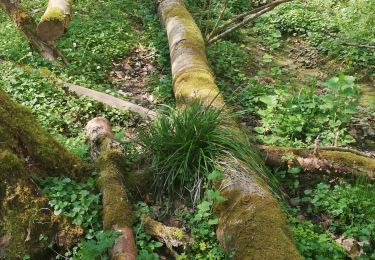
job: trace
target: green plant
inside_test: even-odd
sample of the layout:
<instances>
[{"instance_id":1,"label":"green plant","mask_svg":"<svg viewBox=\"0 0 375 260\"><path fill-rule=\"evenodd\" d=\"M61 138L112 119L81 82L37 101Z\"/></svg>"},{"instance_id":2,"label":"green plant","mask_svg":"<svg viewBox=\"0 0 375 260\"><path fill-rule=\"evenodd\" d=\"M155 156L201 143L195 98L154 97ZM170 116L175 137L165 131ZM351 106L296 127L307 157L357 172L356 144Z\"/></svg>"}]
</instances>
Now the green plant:
<instances>
[{"instance_id":1,"label":"green plant","mask_svg":"<svg viewBox=\"0 0 375 260\"><path fill-rule=\"evenodd\" d=\"M192 190L194 195L199 190L201 181L206 177L205 174L213 169L213 159L216 155L218 151L214 144L219 137L220 133L218 126L221 122L221 111L202 107L199 102L195 102L192 106L180 111L167 107L163 114L157 119L153 123L150 131L143 133L141 140L145 147L152 153L153 157L151 166L155 172L154 179L155 189L161 191L167 190L170 196L174 196L175 192L184 193L185 188Z\"/></svg>"},{"instance_id":2,"label":"green plant","mask_svg":"<svg viewBox=\"0 0 375 260\"><path fill-rule=\"evenodd\" d=\"M155 249L160 248L163 244L157 241L153 240L151 236L145 232L141 218L142 214L149 215L153 215L154 213L152 209L144 202L138 202L135 206L135 213L136 225L133 227L136 238L136 241L138 252L137 260L158 260L159 258L158 254L154 253Z\"/></svg>"},{"instance_id":3,"label":"green plant","mask_svg":"<svg viewBox=\"0 0 375 260\"><path fill-rule=\"evenodd\" d=\"M335 242L333 235L329 233L324 231L318 226L313 224L309 221L300 221L290 216L289 220L293 226L292 230L296 243L297 247L304 259L345 259L346 255L344 249Z\"/></svg>"},{"instance_id":4,"label":"green plant","mask_svg":"<svg viewBox=\"0 0 375 260\"><path fill-rule=\"evenodd\" d=\"M259 111L261 126L254 129L259 133L258 138L267 144L293 146L308 146L313 144L317 138L322 145L344 145L355 141L346 131L346 127L350 122L352 115L357 111L358 105L358 90L353 77L341 74L337 77L334 77L326 81L324 90L326 93L318 95L315 89L310 90L305 88L298 91L295 89L276 89L273 95L262 96L259 100L265 104L266 108Z\"/></svg>"},{"instance_id":5,"label":"green plant","mask_svg":"<svg viewBox=\"0 0 375 260\"><path fill-rule=\"evenodd\" d=\"M195 212L183 211L177 211L176 214L181 220L187 223L190 228L192 238L194 242L188 246L187 250L177 258L180 260L191 259L229 259L233 255L232 253L226 254L218 244L215 231L219 221L218 217L214 213L214 204L218 204L224 202L225 200L221 195L219 190L211 187L209 183L222 180L224 177L220 171L216 169L208 175L209 182L204 186L205 193L201 202L197 206Z\"/></svg>"},{"instance_id":6,"label":"green plant","mask_svg":"<svg viewBox=\"0 0 375 260\"><path fill-rule=\"evenodd\" d=\"M336 185L332 187L321 182L311 193L310 198L310 203L313 205L312 212L316 214L328 214L331 218L329 222L329 229L333 232L341 234L346 237L355 239L359 241L368 241L364 249L369 257L375 257L375 190L373 184L359 183L354 185L346 184Z\"/></svg>"},{"instance_id":7,"label":"green plant","mask_svg":"<svg viewBox=\"0 0 375 260\"><path fill-rule=\"evenodd\" d=\"M98 259L105 260L109 259L107 252L108 249L112 248L115 240L119 235L120 233L116 231L100 231L95 233L94 239L85 240L81 242L79 247L72 255L72 260L89 260Z\"/></svg>"},{"instance_id":8,"label":"green plant","mask_svg":"<svg viewBox=\"0 0 375 260\"><path fill-rule=\"evenodd\" d=\"M95 193L95 181L93 178L89 178L86 183L78 183L68 178L48 177L39 181L43 187L42 191L49 197L49 204L53 209L55 215L60 215L72 218L72 223L76 225L81 226L86 230L86 238L90 239L94 237L96 231L101 230L101 222L99 216L102 209L100 198L100 194Z\"/></svg>"},{"instance_id":9,"label":"green plant","mask_svg":"<svg viewBox=\"0 0 375 260\"><path fill-rule=\"evenodd\" d=\"M167 190L169 196L173 196L177 193L184 194L184 190L189 190L193 203L199 200L201 187L207 182L207 175L214 169L216 160L223 156L231 155L253 168L258 173L258 177L263 178L267 181L272 179L268 170L264 167L249 138L240 131L232 126L233 119L225 112L215 108L203 106L199 101L196 101L181 111L167 107L165 111L153 123L150 129L142 133L141 140L145 148L150 151L153 157L151 164L154 174L154 185L159 196Z\"/></svg>"}]
</instances>

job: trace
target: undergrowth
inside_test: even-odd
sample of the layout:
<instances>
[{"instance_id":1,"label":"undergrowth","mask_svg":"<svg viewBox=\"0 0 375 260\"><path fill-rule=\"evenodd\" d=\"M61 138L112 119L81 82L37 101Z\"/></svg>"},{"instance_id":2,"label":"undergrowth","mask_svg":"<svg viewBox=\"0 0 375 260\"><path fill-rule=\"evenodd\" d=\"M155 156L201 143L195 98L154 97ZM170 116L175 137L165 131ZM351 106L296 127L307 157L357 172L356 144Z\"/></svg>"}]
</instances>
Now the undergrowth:
<instances>
[{"instance_id":1,"label":"undergrowth","mask_svg":"<svg viewBox=\"0 0 375 260\"><path fill-rule=\"evenodd\" d=\"M257 154L249 139L240 131L231 126L234 121L234 116L230 116L224 111L211 107L205 107L198 101L195 102L182 110L179 110L168 107L152 124L151 128L141 134L141 142L145 148L152 155L151 168L154 173L153 177L154 181L154 189L159 197L166 191L169 196L173 197L177 194L182 195L189 191L193 203L197 202L202 195L201 188L207 181L207 176L216 166L216 162L221 156L229 154L251 166L259 176L258 177L267 180L271 178L268 171L263 167Z\"/></svg>"},{"instance_id":2,"label":"undergrowth","mask_svg":"<svg viewBox=\"0 0 375 260\"><path fill-rule=\"evenodd\" d=\"M48 196L49 200L49 204L53 210L53 214L69 217L74 225L82 227L84 231L84 236L78 244L66 252L60 253L53 249L55 245L50 243L49 247L56 253L56 259L80 259L84 260L95 259L107 259L107 250L113 246L114 240L119 234L115 231L103 231L100 217L102 209L101 200L101 195L95 190L95 179L89 178L85 183L78 183L68 178L56 177L48 177L38 181L42 187L42 192ZM44 236L39 239L49 239Z\"/></svg>"}]
</instances>

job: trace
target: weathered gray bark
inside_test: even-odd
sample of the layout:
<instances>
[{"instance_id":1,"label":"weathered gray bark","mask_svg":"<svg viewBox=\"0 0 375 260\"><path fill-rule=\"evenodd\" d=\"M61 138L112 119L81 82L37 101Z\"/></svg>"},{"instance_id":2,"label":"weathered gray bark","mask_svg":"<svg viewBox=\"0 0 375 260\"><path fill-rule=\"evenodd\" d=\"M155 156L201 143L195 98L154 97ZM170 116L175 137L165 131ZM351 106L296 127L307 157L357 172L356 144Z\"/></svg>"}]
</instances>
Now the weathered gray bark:
<instances>
[{"instance_id":1,"label":"weathered gray bark","mask_svg":"<svg viewBox=\"0 0 375 260\"><path fill-rule=\"evenodd\" d=\"M229 158L225 158L218 162L222 167L226 177L221 186L221 193L227 200L217 208L220 221L217 233L218 238L225 249L230 250L234 249L236 253L236 259L301 259L300 255L295 247L287 225L286 218L277 201L273 196L266 185L253 176L258 175L255 169ZM215 82L213 73L207 63L204 40L191 15L180 0L158 1L158 10L161 20L167 31L172 68L173 88L177 103L180 109L196 99L201 100L205 105L220 108L225 106L224 100Z\"/></svg>"},{"instance_id":2,"label":"weathered gray bark","mask_svg":"<svg viewBox=\"0 0 375 260\"><path fill-rule=\"evenodd\" d=\"M71 19L72 0L49 0L47 8L40 21L37 26L37 33L39 37L45 41L54 41L61 37L67 29L69 23Z\"/></svg>"}]
</instances>

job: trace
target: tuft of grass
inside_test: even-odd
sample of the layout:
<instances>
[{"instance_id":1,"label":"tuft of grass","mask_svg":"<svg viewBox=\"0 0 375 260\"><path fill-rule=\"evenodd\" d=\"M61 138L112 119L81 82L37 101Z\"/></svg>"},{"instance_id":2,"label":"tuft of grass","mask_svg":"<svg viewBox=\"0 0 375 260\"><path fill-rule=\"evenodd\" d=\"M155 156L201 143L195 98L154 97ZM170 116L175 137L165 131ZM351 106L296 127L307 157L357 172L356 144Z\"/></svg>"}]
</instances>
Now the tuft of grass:
<instances>
[{"instance_id":1,"label":"tuft of grass","mask_svg":"<svg viewBox=\"0 0 375 260\"><path fill-rule=\"evenodd\" d=\"M200 197L201 187L207 183L207 176L211 172L218 166L217 163L222 157L231 156L253 169L259 177L266 180L273 179L257 154L256 150L252 145L249 138L240 131L232 127L234 119L222 110L203 106L200 102L196 101L190 106L181 111L168 107L162 111L161 116L155 120L149 130L143 132L140 136L141 142L146 150L152 154L151 169L154 175L154 188L159 198L166 193L171 197L177 195L182 195L187 191L189 191L194 204Z\"/></svg>"},{"instance_id":2,"label":"tuft of grass","mask_svg":"<svg viewBox=\"0 0 375 260\"><path fill-rule=\"evenodd\" d=\"M197 102L182 111L167 107L162 111L162 115L155 121L149 131L142 133L141 138L142 143L153 156L151 167L155 171L154 182L154 188L161 192L165 190L172 196L177 193L182 194L185 188L194 192L198 190L206 173L211 171L214 166L213 158L217 155L218 151L214 144L220 135L219 126L222 120L220 110L204 108Z\"/></svg>"}]
</instances>

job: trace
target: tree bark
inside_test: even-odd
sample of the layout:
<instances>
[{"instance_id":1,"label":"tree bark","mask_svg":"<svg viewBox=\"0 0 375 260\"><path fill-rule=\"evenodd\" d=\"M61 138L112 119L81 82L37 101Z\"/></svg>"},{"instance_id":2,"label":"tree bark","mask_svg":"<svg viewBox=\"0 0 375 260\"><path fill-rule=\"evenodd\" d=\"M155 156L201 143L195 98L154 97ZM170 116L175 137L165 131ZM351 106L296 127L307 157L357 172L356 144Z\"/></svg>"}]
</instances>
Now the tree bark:
<instances>
[{"instance_id":1,"label":"tree bark","mask_svg":"<svg viewBox=\"0 0 375 260\"><path fill-rule=\"evenodd\" d=\"M350 176L365 177L371 179L375 179L375 159L350 152L345 151L323 150L319 150L315 155L314 152L307 149L295 148L273 147L261 146L260 148L264 153L264 157L267 164L274 167L299 166L304 172L322 172L334 175L352 177Z\"/></svg>"},{"instance_id":2,"label":"tree bark","mask_svg":"<svg viewBox=\"0 0 375 260\"><path fill-rule=\"evenodd\" d=\"M29 44L32 48L40 53L42 57L53 63L59 56L62 59L63 63L67 64L67 60L65 58L57 48L53 42L45 42L37 35L36 30L37 25L35 21L27 11L21 6L17 0L0 0L0 6L8 15L17 26L20 31L24 34Z\"/></svg>"},{"instance_id":3,"label":"tree bark","mask_svg":"<svg viewBox=\"0 0 375 260\"><path fill-rule=\"evenodd\" d=\"M72 0L49 0L47 8L40 21L37 27L37 33L41 39L48 42L50 41L54 41L61 37L67 29L69 23L71 19L71 14Z\"/></svg>"},{"instance_id":4,"label":"tree bark","mask_svg":"<svg viewBox=\"0 0 375 260\"><path fill-rule=\"evenodd\" d=\"M218 206L217 211L220 219L217 234L220 241L225 250L235 250L235 259L297 259L301 258L295 246L287 225L286 217L278 203L264 183L256 179L256 170L231 159L227 158L219 161L225 174L225 178L221 185L221 193L227 201ZM214 75L207 63L204 40L191 15L180 0L166 0L157 2L158 11L162 22L166 29L168 37L172 68L173 88L178 107L182 108L190 103L195 99L201 100L205 105L220 108L225 106L223 98L214 80Z\"/></svg>"},{"instance_id":5,"label":"tree bark","mask_svg":"<svg viewBox=\"0 0 375 260\"><path fill-rule=\"evenodd\" d=\"M103 216L103 226L105 230L116 230L122 233L115 241L115 245L110 251L111 258L118 260L136 260L136 247L132 228L132 217L131 206L127 196L123 178L123 173L125 152L121 144L114 140L114 136L109 122L104 118L97 117L88 122L86 129L91 149L90 155L96 162L99 173L98 185L103 197L103 205L104 209Z\"/></svg>"},{"instance_id":6,"label":"tree bark","mask_svg":"<svg viewBox=\"0 0 375 260\"><path fill-rule=\"evenodd\" d=\"M23 256L28 255L33 259L48 259L52 251L48 248L48 244L52 242L56 245L61 245L68 248L77 243L84 230L72 225L65 219L55 215L48 207L48 198L44 196L32 177L43 178L49 176L63 176L78 180L85 177L81 161L77 158L68 154L64 148L39 126L36 120L28 110L14 103L5 93L0 90L0 259L22 259ZM48 237L48 241L40 240L40 236Z\"/></svg>"}]
</instances>

